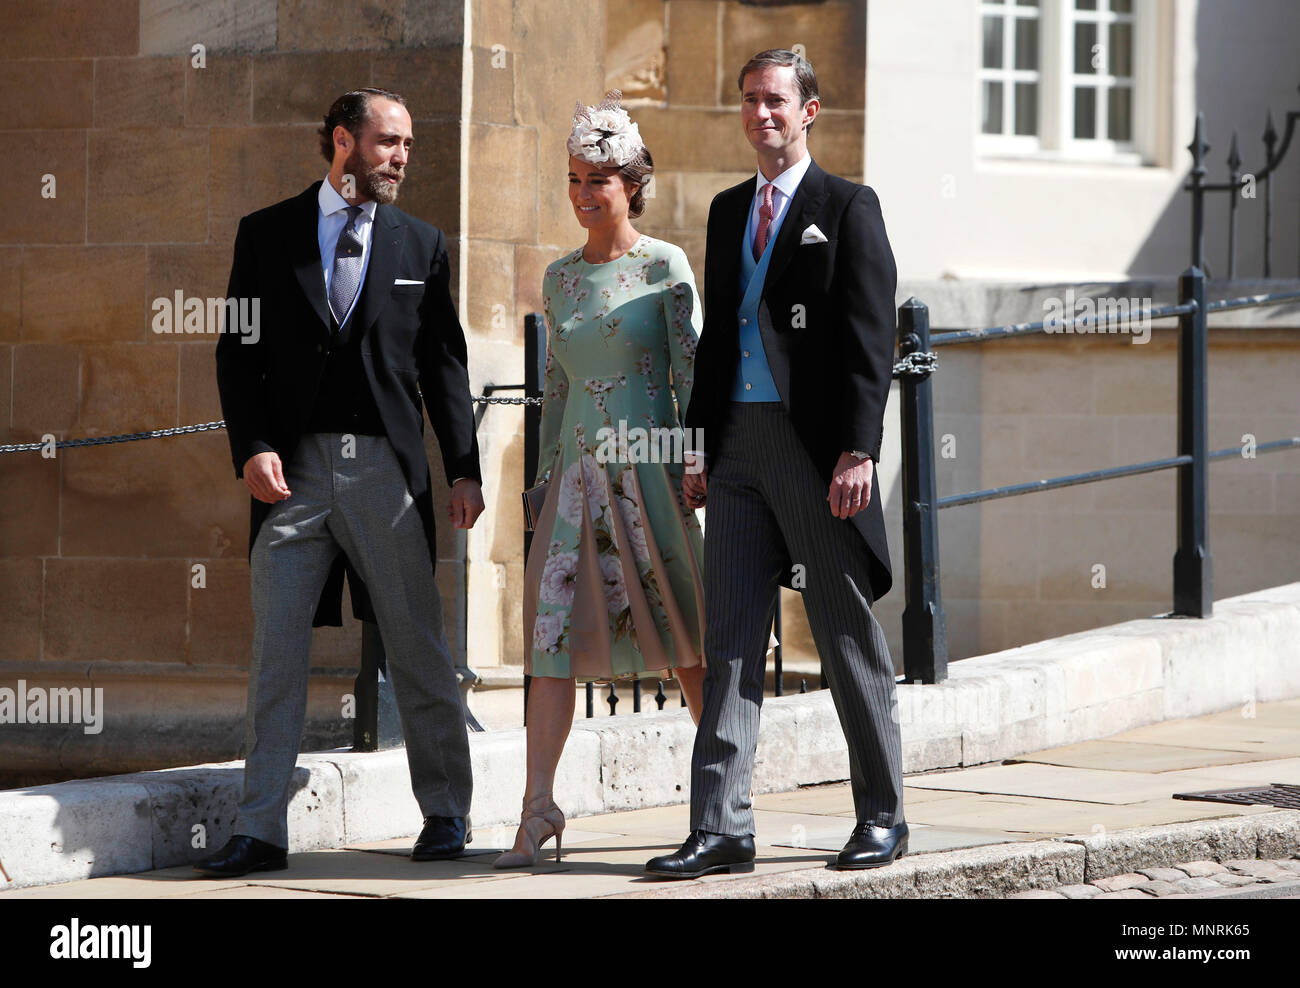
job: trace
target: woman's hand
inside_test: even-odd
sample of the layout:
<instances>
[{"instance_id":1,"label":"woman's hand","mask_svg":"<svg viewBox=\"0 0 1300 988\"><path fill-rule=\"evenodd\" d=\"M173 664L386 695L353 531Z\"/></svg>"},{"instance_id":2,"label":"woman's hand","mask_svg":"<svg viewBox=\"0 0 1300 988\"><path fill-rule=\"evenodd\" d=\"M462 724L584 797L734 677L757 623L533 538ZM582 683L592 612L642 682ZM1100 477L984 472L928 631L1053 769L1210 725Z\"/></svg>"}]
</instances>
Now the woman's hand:
<instances>
[{"instance_id":1,"label":"woman's hand","mask_svg":"<svg viewBox=\"0 0 1300 988\"><path fill-rule=\"evenodd\" d=\"M707 469L704 465L702 454L689 452L685 454L686 468L682 483L682 489L687 505L694 510L705 506L707 487Z\"/></svg>"}]
</instances>

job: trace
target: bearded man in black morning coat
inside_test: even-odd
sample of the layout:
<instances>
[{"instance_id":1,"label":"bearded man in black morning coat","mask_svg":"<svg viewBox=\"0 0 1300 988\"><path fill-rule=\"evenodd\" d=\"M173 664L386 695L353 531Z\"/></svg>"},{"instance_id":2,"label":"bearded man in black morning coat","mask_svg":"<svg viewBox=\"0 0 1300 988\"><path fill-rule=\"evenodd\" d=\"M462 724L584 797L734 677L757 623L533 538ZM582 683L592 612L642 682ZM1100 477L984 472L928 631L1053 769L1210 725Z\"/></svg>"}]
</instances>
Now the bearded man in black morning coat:
<instances>
[{"instance_id":1,"label":"bearded man in black morning coat","mask_svg":"<svg viewBox=\"0 0 1300 988\"><path fill-rule=\"evenodd\" d=\"M298 195L242 218L236 237L228 297L261 299L259 334L224 333L217 346L217 376L235 470L253 495L249 552L255 631L247 715L244 789L231 841L195 866L202 874L226 877L287 867L287 802L304 720L312 622L339 623L342 573L346 563L357 609L378 623L403 730L413 787L425 823L411 856L421 861L455 856L463 852L472 788L468 742L454 664L445 637L439 593L434 581L435 531L421 404L428 409L451 487L449 514L456 528L470 528L484 508L464 337L450 294L447 243L442 231L393 207L414 143L410 116L399 94L369 88L345 94L332 104L319 135L330 173Z\"/></svg>"}]
</instances>

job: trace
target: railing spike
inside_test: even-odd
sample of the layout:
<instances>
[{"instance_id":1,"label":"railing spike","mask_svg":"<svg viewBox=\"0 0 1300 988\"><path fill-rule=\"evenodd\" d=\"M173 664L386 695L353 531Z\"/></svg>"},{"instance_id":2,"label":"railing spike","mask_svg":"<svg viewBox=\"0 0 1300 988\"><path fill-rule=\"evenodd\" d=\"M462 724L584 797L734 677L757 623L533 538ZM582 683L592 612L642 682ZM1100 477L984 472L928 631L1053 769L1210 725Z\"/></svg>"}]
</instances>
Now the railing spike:
<instances>
[{"instance_id":1,"label":"railing spike","mask_svg":"<svg viewBox=\"0 0 1300 988\"><path fill-rule=\"evenodd\" d=\"M1204 158L1211 148L1204 138L1204 112L1197 112L1192 142L1187 146L1193 157L1193 175L1204 177L1206 170L1204 166Z\"/></svg>"},{"instance_id":2,"label":"railing spike","mask_svg":"<svg viewBox=\"0 0 1300 988\"><path fill-rule=\"evenodd\" d=\"M1235 130L1232 136L1229 154L1227 158L1227 164L1234 179L1239 174L1239 170L1242 162L1238 149L1238 136Z\"/></svg>"},{"instance_id":3,"label":"railing spike","mask_svg":"<svg viewBox=\"0 0 1300 988\"><path fill-rule=\"evenodd\" d=\"M1266 123L1263 138L1263 142L1268 150L1268 164L1272 164L1272 150L1278 139L1278 135L1271 112L1271 107L1266 112Z\"/></svg>"}]
</instances>

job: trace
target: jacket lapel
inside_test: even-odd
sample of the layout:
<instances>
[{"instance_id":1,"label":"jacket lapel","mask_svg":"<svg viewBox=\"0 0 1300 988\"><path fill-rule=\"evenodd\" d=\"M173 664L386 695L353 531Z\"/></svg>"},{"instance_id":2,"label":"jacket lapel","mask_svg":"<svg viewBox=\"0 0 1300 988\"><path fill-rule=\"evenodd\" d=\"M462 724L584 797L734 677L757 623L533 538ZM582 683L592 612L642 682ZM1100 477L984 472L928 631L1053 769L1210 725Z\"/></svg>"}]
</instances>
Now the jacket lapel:
<instances>
[{"instance_id":1,"label":"jacket lapel","mask_svg":"<svg viewBox=\"0 0 1300 988\"><path fill-rule=\"evenodd\" d=\"M764 294L781 274L800 242L803 231L816 216L827 196L825 173L813 160L801 181L789 206L775 242L764 285Z\"/></svg>"},{"instance_id":2,"label":"jacket lapel","mask_svg":"<svg viewBox=\"0 0 1300 988\"><path fill-rule=\"evenodd\" d=\"M377 207L375 215L364 287L355 315L357 332L365 333L375 323L391 296L391 291L406 230L405 225L398 221L393 211L382 204Z\"/></svg>"},{"instance_id":3,"label":"jacket lapel","mask_svg":"<svg viewBox=\"0 0 1300 988\"><path fill-rule=\"evenodd\" d=\"M328 334L331 323L331 315L327 300L318 237L319 206L318 195L322 183L317 181L299 196L298 214L286 232L290 260L296 279L306 298L321 321L323 330Z\"/></svg>"}]
</instances>

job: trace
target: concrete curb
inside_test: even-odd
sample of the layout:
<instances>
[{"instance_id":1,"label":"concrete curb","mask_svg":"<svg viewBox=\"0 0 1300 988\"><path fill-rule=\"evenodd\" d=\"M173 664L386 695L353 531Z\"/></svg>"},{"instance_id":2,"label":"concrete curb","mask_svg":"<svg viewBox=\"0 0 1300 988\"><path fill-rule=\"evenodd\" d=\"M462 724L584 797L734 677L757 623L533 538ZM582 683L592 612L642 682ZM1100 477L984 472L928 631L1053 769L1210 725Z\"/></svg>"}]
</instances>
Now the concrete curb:
<instances>
[{"instance_id":1,"label":"concrete curb","mask_svg":"<svg viewBox=\"0 0 1300 988\"><path fill-rule=\"evenodd\" d=\"M944 684L898 686L905 773L986 763L1042 749L1092 739L1162 720L1197 716L1256 700L1262 702L1300 696L1300 587L1297 583L1215 603L1215 616L1201 621L1148 618L954 663ZM0 792L0 856L15 888L186 864L229 839L243 777L243 762L233 761ZM556 774L555 797L570 818L688 802L694 727L685 710L577 721ZM300 755L289 805L290 852L412 835L422 819L411 791L404 750L360 754L342 750ZM765 700L753 784L760 794L848 779L847 750L830 693L822 691ZM475 789L470 818L475 828L517 824L525 770L525 731L516 729L470 735Z\"/></svg>"},{"instance_id":2,"label":"concrete curb","mask_svg":"<svg viewBox=\"0 0 1300 988\"><path fill-rule=\"evenodd\" d=\"M1107 835L1000 844L905 856L889 866L865 871L839 871L824 867L746 878L712 877L693 882L673 882L647 891L619 894L615 898L1001 898L1015 893L1081 883L1150 867L1171 866L1177 861L1287 858L1300 852L1300 811L1286 810L1243 818L1235 817L1121 831Z\"/></svg>"}]
</instances>

